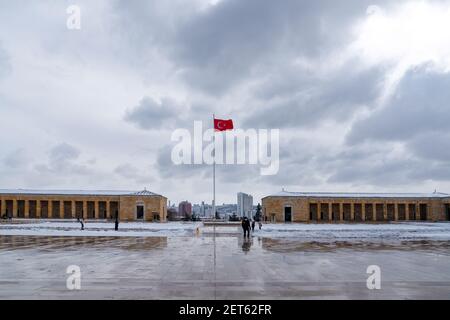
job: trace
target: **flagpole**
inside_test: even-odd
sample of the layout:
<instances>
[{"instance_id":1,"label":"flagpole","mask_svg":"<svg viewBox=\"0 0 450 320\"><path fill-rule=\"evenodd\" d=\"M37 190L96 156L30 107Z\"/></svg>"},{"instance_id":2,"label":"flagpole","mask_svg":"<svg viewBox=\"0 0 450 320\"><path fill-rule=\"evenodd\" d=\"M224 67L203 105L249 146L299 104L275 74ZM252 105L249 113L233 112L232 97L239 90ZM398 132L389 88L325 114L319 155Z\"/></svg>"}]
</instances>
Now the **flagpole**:
<instances>
[{"instance_id":1,"label":"flagpole","mask_svg":"<svg viewBox=\"0 0 450 320\"><path fill-rule=\"evenodd\" d=\"M215 128L214 127L213 135L214 154L213 157L213 207L214 221L216 218L216 186L215 181L216 163L216 159L215 140ZM215 116L213 113L213 128L214 126L214 124Z\"/></svg>"},{"instance_id":2,"label":"flagpole","mask_svg":"<svg viewBox=\"0 0 450 320\"><path fill-rule=\"evenodd\" d=\"M215 188L215 170L216 164L215 133L216 135L215 128L215 124L214 122L215 118L215 114L213 114L213 143L214 147L213 164L213 212L214 216L213 225L213 232L214 254L214 288L215 288L214 292L214 296L215 300L217 298L216 293L217 295L216 284L217 284L216 277L216 208L215 201L216 203Z\"/></svg>"}]
</instances>

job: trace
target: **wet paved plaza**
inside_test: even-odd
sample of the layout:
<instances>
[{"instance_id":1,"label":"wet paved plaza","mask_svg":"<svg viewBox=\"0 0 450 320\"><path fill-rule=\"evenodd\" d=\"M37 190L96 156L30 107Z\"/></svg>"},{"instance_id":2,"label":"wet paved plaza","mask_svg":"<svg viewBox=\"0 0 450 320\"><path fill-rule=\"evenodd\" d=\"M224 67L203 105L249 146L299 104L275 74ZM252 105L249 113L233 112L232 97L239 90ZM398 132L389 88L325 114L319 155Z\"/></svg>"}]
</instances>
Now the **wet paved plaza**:
<instances>
[{"instance_id":1,"label":"wet paved plaza","mask_svg":"<svg viewBox=\"0 0 450 320\"><path fill-rule=\"evenodd\" d=\"M300 239L256 237L246 240L236 231L221 232L214 238L210 228L205 228L200 235L164 237L91 237L0 236L0 299L234 299L450 299L450 241L398 241L392 240L311 242ZM81 290L70 291L66 287L66 267L77 264L81 269ZM366 286L367 275L366 270L369 265L380 265L382 277L381 290L368 290Z\"/></svg>"}]
</instances>

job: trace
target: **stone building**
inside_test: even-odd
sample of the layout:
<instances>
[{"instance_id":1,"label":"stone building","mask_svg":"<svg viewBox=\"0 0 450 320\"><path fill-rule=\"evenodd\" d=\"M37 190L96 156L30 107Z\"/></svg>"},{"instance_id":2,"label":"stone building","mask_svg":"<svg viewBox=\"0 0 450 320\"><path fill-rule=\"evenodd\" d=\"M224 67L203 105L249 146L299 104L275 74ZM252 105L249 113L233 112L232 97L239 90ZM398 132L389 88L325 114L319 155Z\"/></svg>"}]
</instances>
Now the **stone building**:
<instances>
[{"instance_id":1,"label":"stone building","mask_svg":"<svg viewBox=\"0 0 450 320\"><path fill-rule=\"evenodd\" d=\"M71 219L83 217L85 219L115 219L116 215L123 221L166 221L167 217L167 198L146 190L138 192L126 191L90 191L80 190L76 191L58 190L0 190L0 216L4 218L57 219Z\"/></svg>"},{"instance_id":2,"label":"stone building","mask_svg":"<svg viewBox=\"0 0 450 320\"><path fill-rule=\"evenodd\" d=\"M282 222L377 222L417 220L422 221L450 221L450 195L436 192L428 194L410 193L307 193L282 191L280 193L268 196L262 199L263 214L266 221Z\"/></svg>"}]
</instances>

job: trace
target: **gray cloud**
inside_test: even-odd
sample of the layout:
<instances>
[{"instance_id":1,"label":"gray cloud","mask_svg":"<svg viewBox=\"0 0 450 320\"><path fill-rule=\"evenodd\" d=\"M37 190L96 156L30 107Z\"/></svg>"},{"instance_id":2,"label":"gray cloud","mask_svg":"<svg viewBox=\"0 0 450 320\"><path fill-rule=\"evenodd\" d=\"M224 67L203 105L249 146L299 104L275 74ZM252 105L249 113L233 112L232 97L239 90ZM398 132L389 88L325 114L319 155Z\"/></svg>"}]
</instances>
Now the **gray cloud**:
<instances>
[{"instance_id":1,"label":"gray cloud","mask_svg":"<svg viewBox=\"0 0 450 320\"><path fill-rule=\"evenodd\" d=\"M10 62L10 58L6 51L2 46L1 40L0 42L0 78L1 78L7 75L11 72L12 68Z\"/></svg>"},{"instance_id":2,"label":"gray cloud","mask_svg":"<svg viewBox=\"0 0 450 320\"><path fill-rule=\"evenodd\" d=\"M336 50L348 43L354 21L365 15L366 8L373 3L367 0L351 0L344 3L330 0L308 1L288 0L281 3L270 1L248 0L250 1L226 0L205 10L196 10L194 5L187 6L179 1L168 1L164 4L142 1L137 1L132 4L116 1L114 8L118 13L118 24L126 27L126 31L120 30L133 48L140 52L156 46L162 50L170 60L188 86L211 95L223 95L231 89L242 85L245 80L265 78L271 70L288 69L292 60L302 57L312 58L329 57ZM390 1L378 1L379 5ZM176 6L177 10L167 9Z\"/></svg>"},{"instance_id":3,"label":"gray cloud","mask_svg":"<svg viewBox=\"0 0 450 320\"><path fill-rule=\"evenodd\" d=\"M185 179L194 176L204 178L209 174L207 170L209 166L205 165L175 165L172 161L171 154L172 150L172 146L166 146L159 150L157 160L156 167L158 171L163 178L170 178L174 175L181 179Z\"/></svg>"},{"instance_id":4,"label":"gray cloud","mask_svg":"<svg viewBox=\"0 0 450 320\"><path fill-rule=\"evenodd\" d=\"M248 126L255 122L264 127L277 128L314 126L319 122L329 119L340 121L346 120L353 116L353 112L359 108L371 108L380 94L380 89L384 74L378 69L373 69L357 71L352 71L350 65L346 65L342 70L347 70L346 74L342 72L332 75L327 79L311 78L307 79L299 75L302 71L294 69L284 78L282 74L266 81L261 87L257 89L261 97L266 99L262 100L262 104L268 104L258 109L247 118L244 125Z\"/></svg>"},{"instance_id":5,"label":"gray cloud","mask_svg":"<svg viewBox=\"0 0 450 320\"><path fill-rule=\"evenodd\" d=\"M37 164L35 167L36 171L45 174L55 173L62 174L87 175L91 174L92 172L86 164L80 164L78 160L81 153L78 149L71 145L66 143L61 143L51 148L48 154L48 164Z\"/></svg>"},{"instance_id":6,"label":"gray cloud","mask_svg":"<svg viewBox=\"0 0 450 320\"><path fill-rule=\"evenodd\" d=\"M114 172L118 174L123 177L130 178L136 178L138 175L139 170L131 164L127 163L128 164L122 164L115 168Z\"/></svg>"},{"instance_id":7,"label":"gray cloud","mask_svg":"<svg viewBox=\"0 0 450 320\"><path fill-rule=\"evenodd\" d=\"M32 160L30 156L27 153L25 149L21 148L19 148L10 153L5 156L3 160L3 164L7 167L11 169L22 169L26 167L30 162Z\"/></svg>"},{"instance_id":8,"label":"gray cloud","mask_svg":"<svg viewBox=\"0 0 450 320\"><path fill-rule=\"evenodd\" d=\"M7 146L0 158L3 187L13 187L17 184L35 186L111 188L141 188L151 180L153 190L175 200L210 201L211 166L173 166L170 157L171 148L170 131L176 127L191 129L194 120L202 120L204 128L211 127L211 114L233 118L236 128L280 128L282 136L280 172L275 176L261 177L258 166L218 166L218 198L235 200L235 192L241 189L254 193L256 198L284 186L293 189L339 190L375 188L382 192L396 186L420 189L440 181L450 189L448 107L450 82L443 69L432 71L428 66L408 72L396 88L392 99L381 109L376 109L382 86L392 70L386 59L375 56L370 63L352 46L359 22L367 20L366 8L373 3L369 0L268 1L252 0L225 0L210 6L206 0L128 1L79 1L83 9L82 31L70 31L65 28L65 3L54 4L48 0L25 4L21 2L1 2L0 8L0 72L0 102L4 108L0 108L0 143ZM389 15L400 7L400 3L413 1L382 1L375 2ZM56 145L53 149L45 152L47 145ZM71 144L57 144L68 140Z\"/></svg>"},{"instance_id":9,"label":"gray cloud","mask_svg":"<svg viewBox=\"0 0 450 320\"><path fill-rule=\"evenodd\" d=\"M50 161L53 163L58 163L77 159L80 155L80 151L76 148L73 146L66 143L62 143L50 149L49 155Z\"/></svg>"},{"instance_id":10,"label":"gray cloud","mask_svg":"<svg viewBox=\"0 0 450 320\"><path fill-rule=\"evenodd\" d=\"M175 122L177 116L179 107L175 102L168 98L163 98L160 104L153 99L148 97L144 97L137 106L127 111L125 116L125 120L135 124L142 129L158 129L167 124L167 122Z\"/></svg>"},{"instance_id":11,"label":"gray cloud","mask_svg":"<svg viewBox=\"0 0 450 320\"><path fill-rule=\"evenodd\" d=\"M406 184L427 181L450 181L450 174L448 160L450 156L450 129L448 125L450 121L450 109L448 105L450 94L446 88L450 88L450 74L431 71L426 67L420 67L407 73L399 84L393 96L384 107L371 113L366 119L356 122L351 129L346 139L347 146L342 147L348 151L337 154L335 160L329 163L331 175L328 180L330 183L343 182L385 186ZM403 146L403 152L398 151L399 144Z\"/></svg>"},{"instance_id":12,"label":"gray cloud","mask_svg":"<svg viewBox=\"0 0 450 320\"><path fill-rule=\"evenodd\" d=\"M426 160L436 160L444 162L448 162L450 158L450 130L446 130L438 131L421 134L417 136L413 139L407 143L406 148L419 157Z\"/></svg>"},{"instance_id":13,"label":"gray cloud","mask_svg":"<svg viewBox=\"0 0 450 320\"><path fill-rule=\"evenodd\" d=\"M263 77L272 69L282 68L296 58L301 57L317 58L319 56L329 56L333 50L348 41L349 29L354 19L364 13L370 1L348 1L344 3L328 0L312 1L303 1L291 0L280 2L252 0L248 1L229 0L221 2L206 12L194 16L177 30L175 45L172 55L182 69L189 84L211 93L221 93L230 88L240 85L243 79Z\"/></svg>"},{"instance_id":14,"label":"gray cloud","mask_svg":"<svg viewBox=\"0 0 450 320\"><path fill-rule=\"evenodd\" d=\"M376 157L372 157L366 156L363 161L355 161L351 159L333 168L334 173L330 175L326 182L331 183L348 183L357 186L364 186L371 185L380 188L389 188L393 186L412 185L426 181L448 181L450 178L450 166L448 162L436 161L425 161L410 157L403 157L399 159L392 159L378 160L384 156L380 154Z\"/></svg>"},{"instance_id":15,"label":"gray cloud","mask_svg":"<svg viewBox=\"0 0 450 320\"><path fill-rule=\"evenodd\" d=\"M153 181L154 179L146 172L129 163L125 163L118 166L114 169L114 173L123 178L135 181L137 183L144 185L148 185L148 183Z\"/></svg>"},{"instance_id":16,"label":"gray cloud","mask_svg":"<svg viewBox=\"0 0 450 320\"><path fill-rule=\"evenodd\" d=\"M174 174L180 178L200 177L209 182L212 178L212 165L201 164L197 165L196 164L188 165L175 165L172 161L171 156L172 146L166 146L159 151L157 163L157 170L166 178L172 177ZM224 183L239 183L251 181L257 181L260 177L259 165L240 165L218 164L216 165L217 171L217 181Z\"/></svg>"},{"instance_id":17,"label":"gray cloud","mask_svg":"<svg viewBox=\"0 0 450 320\"><path fill-rule=\"evenodd\" d=\"M394 96L383 109L377 111L370 115L370 117L355 124L348 136L347 143L354 144L367 140L390 141L394 140L405 141L422 134L432 132L449 132L450 110L449 106L450 96L450 73L438 73L427 71L426 67L409 71L402 80Z\"/></svg>"}]
</instances>

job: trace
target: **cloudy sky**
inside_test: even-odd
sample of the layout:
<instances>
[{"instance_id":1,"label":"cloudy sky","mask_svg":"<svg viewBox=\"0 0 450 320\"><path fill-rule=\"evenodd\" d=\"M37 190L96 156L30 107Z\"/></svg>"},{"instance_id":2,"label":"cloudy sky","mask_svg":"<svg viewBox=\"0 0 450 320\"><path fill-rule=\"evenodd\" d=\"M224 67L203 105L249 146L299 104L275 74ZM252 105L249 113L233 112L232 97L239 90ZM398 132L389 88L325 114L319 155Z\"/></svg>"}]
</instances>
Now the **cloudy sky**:
<instances>
[{"instance_id":1,"label":"cloudy sky","mask_svg":"<svg viewBox=\"0 0 450 320\"><path fill-rule=\"evenodd\" d=\"M252 193L256 198L285 189L295 191L347 191L450 192L450 1L285 0L281 1L245 0L200 0L120 1L116 0L18 1L0 0L0 188L128 189L135 190L147 189L167 196L173 202L186 200L211 202L212 168L207 166L174 166L170 157L173 146L170 135L177 127L192 130L194 120L203 121L205 127L211 126L211 115L234 120L235 127L280 129L280 170L276 176L260 176L258 166L217 166L217 202L235 202L237 191ZM81 30L68 30L66 7L74 4L81 8Z\"/></svg>"}]
</instances>

